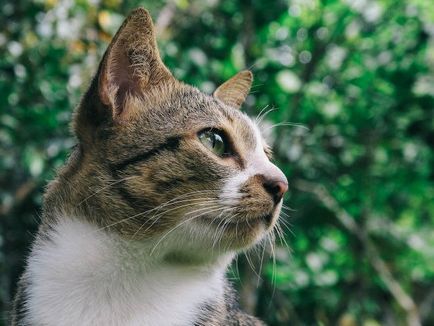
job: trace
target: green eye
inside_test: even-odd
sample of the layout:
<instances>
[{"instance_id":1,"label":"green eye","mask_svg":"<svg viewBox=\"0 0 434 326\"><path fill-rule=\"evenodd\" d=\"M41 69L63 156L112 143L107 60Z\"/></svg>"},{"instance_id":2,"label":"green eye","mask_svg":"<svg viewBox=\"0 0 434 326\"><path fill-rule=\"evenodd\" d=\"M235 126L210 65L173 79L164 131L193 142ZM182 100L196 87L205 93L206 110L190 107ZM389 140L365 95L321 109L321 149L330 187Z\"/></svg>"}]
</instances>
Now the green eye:
<instances>
[{"instance_id":1,"label":"green eye","mask_svg":"<svg viewBox=\"0 0 434 326\"><path fill-rule=\"evenodd\" d=\"M221 157L229 155L228 145L226 139L223 134L219 132L215 132L211 130L204 130L199 133L198 136L202 144L215 154Z\"/></svg>"}]
</instances>

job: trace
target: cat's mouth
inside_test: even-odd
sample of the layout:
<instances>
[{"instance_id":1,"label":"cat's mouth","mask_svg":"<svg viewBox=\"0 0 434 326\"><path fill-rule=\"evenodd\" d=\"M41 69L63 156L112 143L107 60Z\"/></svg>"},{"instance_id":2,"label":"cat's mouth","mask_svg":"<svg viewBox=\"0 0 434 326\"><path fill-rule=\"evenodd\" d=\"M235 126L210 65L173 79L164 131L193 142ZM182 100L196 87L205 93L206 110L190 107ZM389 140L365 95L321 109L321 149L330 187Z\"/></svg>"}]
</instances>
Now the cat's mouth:
<instances>
[{"instance_id":1,"label":"cat's mouth","mask_svg":"<svg viewBox=\"0 0 434 326\"><path fill-rule=\"evenodd\" d=\"M273 213L267 213L269 214L264 214L257 217L251 218L239 218L235 219L227 218L216 218L210 219L205 217L202 221L218 229L231 230L239 231L258 228L258 226L263 225L267 229L272 225L273 221Z\"/></svg>"}]
</instances>

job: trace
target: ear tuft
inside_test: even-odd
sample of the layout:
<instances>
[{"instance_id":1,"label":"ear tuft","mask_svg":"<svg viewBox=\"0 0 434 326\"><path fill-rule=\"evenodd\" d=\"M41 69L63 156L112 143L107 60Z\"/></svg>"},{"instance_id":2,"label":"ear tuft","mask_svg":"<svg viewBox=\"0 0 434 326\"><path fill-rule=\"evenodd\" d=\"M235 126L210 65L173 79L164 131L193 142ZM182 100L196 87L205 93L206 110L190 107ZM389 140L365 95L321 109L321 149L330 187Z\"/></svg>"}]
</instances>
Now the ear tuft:
<instances>
[{"instance_id":1,"label":"ear tuft","mask_svg":"<svg viewBox=\"0 0 434 326\"><path fill-rule=\"evenodd\" d=\"M252 72L248 70L245 70L238 73L230 79L225 82L216 89L213 95L224 103L232 107L236 108L240 108L242 104L245 100L250 90L252 84L253 78Z\"/></svg>"}]
</instances>

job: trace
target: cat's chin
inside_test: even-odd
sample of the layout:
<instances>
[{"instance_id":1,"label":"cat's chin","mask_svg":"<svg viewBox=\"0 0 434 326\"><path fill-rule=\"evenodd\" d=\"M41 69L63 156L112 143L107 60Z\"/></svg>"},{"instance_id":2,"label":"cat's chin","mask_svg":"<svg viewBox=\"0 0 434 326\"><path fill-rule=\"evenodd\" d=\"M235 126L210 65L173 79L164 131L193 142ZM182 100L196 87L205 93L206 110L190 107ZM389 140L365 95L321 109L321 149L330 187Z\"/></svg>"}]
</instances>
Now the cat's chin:
<instances>
[{"instance_id":1,"label":"cat's chin","mask_svg":"<svg viewBox=\"0 0 434 326\"><path fill-rule=\"evenodd\" d=\"M275 212L243 219L239 218L236 220L217 218L212 219L208 218L204 218L199 222L205 225L209 228L211 228L213 232L220 235L220 241L222 246L226 248L238 250L245 249L252 246L265 236L274 226L276 222L278 214Z\"/></svg>"},{"instance_id":2,"label":"cat's chin","mask_svg":"<svg viewBox=\"0 0 434 326\"><path fill-rule=\"evenodd\" d=\"M228 219L224 219L216 218L212 219L209 223L216 228L221 228L225 230L225 232L233 230L237 231L238 230L243 233L248 232L260 226L264 226L267 230L271 225L273 221L273 214L265 214L260 216L247 219L239 219L235 221Z\"/></svg>"}]
</instances>

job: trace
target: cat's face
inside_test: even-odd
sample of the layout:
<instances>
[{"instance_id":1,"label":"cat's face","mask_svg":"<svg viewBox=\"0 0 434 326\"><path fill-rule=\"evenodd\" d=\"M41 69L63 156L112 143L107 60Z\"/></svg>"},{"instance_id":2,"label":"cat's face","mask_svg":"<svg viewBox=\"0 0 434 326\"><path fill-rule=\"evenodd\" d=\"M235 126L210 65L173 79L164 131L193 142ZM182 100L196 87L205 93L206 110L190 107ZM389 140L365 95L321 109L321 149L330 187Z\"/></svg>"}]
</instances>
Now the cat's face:
<instances>
[{"instance_id":1,"label":"cat's face","mask_svg":"<svg viewBox=\"0 0 434 326\"><path fill-rule=\"evenodd\" d=\"M151 238L161 241L173 235L201 246L222 246L228 249L238 249L248 247L260 239L272 229L280 212L282 197L287 189L287 180L281 171L269 161L267 147L255 123L238 109L248 92L251 84L251 73L242 72L221 86L212 97L194 88L183 84L174 79L159 59L152 33L152 27L148 13L140 10L131 15L118 33L105 56L98 75L98 91L100 102L91 101L88 93L76 115L75 128L83 147L84 154L93 162L109 175L106 179L117 184L110 188L110 195L120 203L114 208L120 210L126 207L129 215L118 224L118 233L138 239ZM143 35L137 35L141 32L137 24L146 30ZM135 41L132 45L129 37L132 33Z\"/></svg>"}]
</instances>

